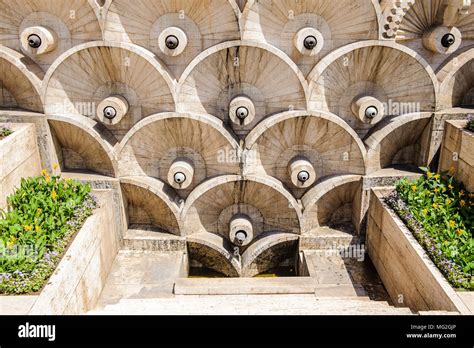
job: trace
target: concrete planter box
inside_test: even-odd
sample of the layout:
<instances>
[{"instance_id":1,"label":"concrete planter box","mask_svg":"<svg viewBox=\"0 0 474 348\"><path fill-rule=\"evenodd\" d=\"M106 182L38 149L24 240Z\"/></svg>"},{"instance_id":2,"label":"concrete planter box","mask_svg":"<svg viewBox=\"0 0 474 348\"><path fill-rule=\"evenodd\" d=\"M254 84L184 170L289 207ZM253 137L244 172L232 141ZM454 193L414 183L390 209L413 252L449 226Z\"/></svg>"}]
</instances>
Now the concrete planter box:
<instances>
[{"instance_id":1,"label":"concrete planter box","mask_svg":"<svg viewBox=\"0 0 474 348\"><path fill-rule=\"evenodd\" d=\"M109 272L119 248L118 233L114 219L114 211L112 207L112 190L95 190L94 194L98 198L100 206L86 221L74 239L51 277L38 296L0 296L0 315L47 315L82 314L94 308L102 291Z\"/></svg>"},{"instance_id":2,"label":"concrete planter box","mask_svg":"<svg viewBox=\"0 0 474 348\"><path fill-rule=\"evenodd\" d=\"M454 290L429 257L408 228L393 210L382 200L391 190L371 190L371 205L369 212L367 238L367 250L394 304L403 307L408 307L417 311L439 311L458 312L462 314L471 314L469 309L458 293Z\"/></svg>"},{"instance_id":3,"label":"concrete planter box","mask_svg":"<svg viewBox=\"0 0 474 348\"><path fill-rule=\"evenodd\" d=\"M460 181L464 183L468 191L473 192L474 188L474 133L464 129L466 125L466 120L452 120L450 121L446 121L446 125L442 148L441 150L440 167L440 171L448 171L452 169L453 175Z\"/></svg>"},{"instance_id":4,"label":"concrete planter box","mask_svg":"<svg viewBox=\"0 0 474 348\"><path fill-rule=\"evenodd\" d=\"M14 131L14 133L0 140L0 209L6 208L6 197L14 192L15 188L20 184L21 178L40 175L41 171L41 163L36 140L35 126L32 124L0 124L0 126L6 126Z\"/></svg>"}]
</instances>

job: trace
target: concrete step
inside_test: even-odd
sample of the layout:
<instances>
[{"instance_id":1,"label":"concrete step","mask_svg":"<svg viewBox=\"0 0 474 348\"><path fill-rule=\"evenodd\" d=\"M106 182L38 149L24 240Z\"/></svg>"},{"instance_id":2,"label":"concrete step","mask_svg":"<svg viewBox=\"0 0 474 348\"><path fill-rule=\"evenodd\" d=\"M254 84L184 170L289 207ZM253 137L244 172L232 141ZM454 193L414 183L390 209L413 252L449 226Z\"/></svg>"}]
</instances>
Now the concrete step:
<instances>
[{"instance_id":1,"label":"concrete step","mask_svg":"<svg viewBox=\"0 0 474 348\"><path fill-rule=\"evenodd\" d=\"M221 295L274 294L314 294L315 290L315 283L313 279L308 277L289 277L287 278L224 278L202 279L183 278L176 280L174 287L174 293L177 295Z\"/></svg>"},{"instance_id":2,"label":"concrete step","mask_svg":"<svg viewBox=\"0 0 474 348\"><path fill-rule=\"evenodd\" d=\"M132 225L124 235L123 242L123 249L126 250L140 251L173 252L180 251L184 252L186 249L186 242L185 238L166 233L151 226L144 226Z\"/></svg>"},{"instance_id":3,"label":"concrete step","mask_svg":"<svg viewBox=\"0 0 474 348\"><path fill-rule=\"evenodd\" d=\"M319 298L313 295L217 295L213 296L185 295L172 298L148 299L134 299L122 300L116 304L107 306L100 310L89 312L90 315L121 315L126 314L139 315L339 315L408 315L413 314L409 309L392 307L385 302L342 298Z\"/></svg>"},{"instance_id":4,"label":"concrete step","mask_svg":"<svg viewBox=\"0 0 474 348\"><path fill-rule=\"evenodd\" d=\"M306 234L300 235L300 248L307 250L336 250L342 248L347 248L352 245L356 244L359 240L359 236L345 232L327 227L319 227Z\"/></svg>"},{"instance_id":5,"label":"concrete step","mask_svg":"<svg viewBox=\"0 0 474 348\"><path fill-rule=\"evenodd\" d=\"M456 315L460 315L460 313L459 312L441 311L419 311L418 314L421 315Z\"/></svg>"},{"instance_id":6,"label":"concrete step","mask_svg":"<svg viewBox=\"0 0 474 348\"><path fill-rule=\"evenodd\" d=\"M201 279L185 278L177 279L174 286L174 294L179 295L261 295L265 294L269 295L274 294L314 294L320 297L366 297L366 293L362 286L351 284L318 284L315 279L310 277L285 277L283 278L221 278Z\"/></svg>"},{"instance_id":7,"label":"concrete step","mask_svg":"<svg viewBox=\"0 0 474 348\"><path fill-rule=\"evenodd\" d=\"M184 276L183 268L184 256L183 252L165 252L121 250L117 255L98 302L99 307L117 303L123 299L150 299L173 296L173 288L175 279Z\"/></svg>"}]
</instances>

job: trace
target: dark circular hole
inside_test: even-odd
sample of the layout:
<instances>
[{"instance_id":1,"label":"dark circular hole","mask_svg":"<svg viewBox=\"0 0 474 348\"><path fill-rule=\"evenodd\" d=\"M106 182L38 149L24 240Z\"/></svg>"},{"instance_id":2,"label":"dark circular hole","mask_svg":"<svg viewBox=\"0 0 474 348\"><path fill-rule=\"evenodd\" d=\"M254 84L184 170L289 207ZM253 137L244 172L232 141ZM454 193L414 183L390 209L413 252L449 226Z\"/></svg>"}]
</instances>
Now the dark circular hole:
<instances>
[{"instance_id":1,"label":"dark circular hole","mask_svg":"<svg viewBox=\"0 0 474 348\"><path fill-rule=\"evenodd\" d=\"M181 184L185 182L186 180L186 175L182 172L176 172L174 176L174 180L177 184Z\"/></svg>"},{"instance_id":2,"label":"dark circular hole","mask_svg":"<svg viewBox=\"0 0 474 348\"><path fill-rule=\"evenodd\" d=\"M367 108L365 112L365 116L370 119L371 119L375 118L378 114L378 110L375 106L371 106Z\"/></svg>"},{"instance_id":3,"label":"dark circular hole","mask_svg":"<svg viewBox=\"0 0 474 348\"><path fill-rule=\"evenodd\" d=\"M174 35L170 35L166 37L165 42L167 48L171 50L172 50L176 49L179 45L179 39Z\"/></svg>"},{"instance_id":4,"label":"dark circular hole","mask_svg":"<svg viewBox=\"0 0 474 348\"><path fill-rule=\"evenodd\" d=\"M307 182L310 178L310 173L307 171L304 170L299 172L297 177L299 181L303 183Z\"/></svg>"},{"instance_id":5,"label":"dark circular hole","mask_svg":"<svg viewBox=\"0 0 474 348\"><path fill-rule=\"evenodd\" d=\"M240 106L236 111L236 115L238 119L243 120L248 117L249 113L249 111L246 107Z\"/></svg>"},{"instance_id":6,"label":"dark circular hole","mask_svg":"<svg viewBox=\"0 0 474 348\"><path fill-rule=\"evenodd\" d=\"M110 106L109 106L105 108L104 107L103 115L104 113L104 117L106 117L108 119L112 119L116 117L117 116L117 112L116 109Z\"/></svg>"},{"instance_id":7,"label":"dark circular hole","mask_svg":"<svg viewBox=\"0 0 474 348\"><path fill-rule=\"evenodd\" d=\"M314 49L317 45L317 40L315 36L309 35L311 36L307 36L304 40L304 47L309 50L310 50Z\"/></svg>"},{"instance_id":8,"label":"dark circular hole","mask_svg":"<svg viewBox=\"0 0 474 348\"><path fill-rule=\"evenodd\" d=\"M35 48L35 49L40 47L42 43L42 42L41 38L37 35L35 34L31 34L28 38L28 44L31 48Z\"/></svg>"},{"instance_id":9,"label":"dark circular hole","mask_svg":"<svg viewBox=\"0 0 474 348\"><path fill-rule=\"evenodd\" d=\"M443 47L448 48L452 46L455 43L456 39L454 35L450 33L443 35L441 42Z\"/></svg>"}]
</instances>

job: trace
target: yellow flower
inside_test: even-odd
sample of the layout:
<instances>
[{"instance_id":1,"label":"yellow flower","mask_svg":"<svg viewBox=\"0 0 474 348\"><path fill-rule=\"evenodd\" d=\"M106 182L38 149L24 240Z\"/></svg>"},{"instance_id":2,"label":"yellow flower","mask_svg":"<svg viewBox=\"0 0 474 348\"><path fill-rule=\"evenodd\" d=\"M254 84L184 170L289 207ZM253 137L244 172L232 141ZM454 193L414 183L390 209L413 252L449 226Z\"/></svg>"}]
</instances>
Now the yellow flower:
<instances>
[{"instance_id":1,"label":"yellow flower","mask_svg":"<svg viewBox=\"0 0 474 348\"><path fill-rule=\"evenodd\" d=\"M439 188L435 188L434 191L435 193L439 193L440 192Z\"/></svg>"},{"instance_id":2,"label":"yellow flower","mask_svg":"<svg viewBox=\"0 0 474 348\"><path fill-rule=\"evenodd\" d=\"M455 227L456 223L455 221L451 220L449 221L449 225L451 228Z\"/></svg>"},{"instance_id":3,"label":"yellow flower","mask_svg":"<svg viewBox=\"0 0 474 348\"><path fill-rule=\"evenodd\" d=\"M428 214L428 209L425 208L423 211L423 214L426 215Z\"/></svg>"},{"instance_id":4,"label":"yellow flower","mask_svg":"<svg viewBox=\"0 0 474 348\"><path fill-rule=\"evenodd\" d=\"M449 183L448 188L451 190L455 188L450 184Z\"/></svg>"},{"instance_id":5,"label":"yellow flower","mask_svg":"<svg viewBox=\"0 0 474 348\"><path fill-rule=\"evenodd\" d=\"M441 179L440 178L440 176L441 175L438 174L434 175L434 178L437 180Z\"/></svg>"},{"instance_id":6,"label":"yellow flower","mask_svg":"<svg viewBox=\"0 0 474 348\"><path fill-rule=\"evenodd\" d=\"M417 186L415 185L414 184L411 188L413 192L416 192L417 190Z\"/></svg>"},{"instance_id":7,"label":"yellow flower","mask_svg":"<svg viewBox=\"0 0 474 348\"><path fill-rule=\"evenodd\" d=\"M58 168L58 164L54 164L53 166L53 170L57 170Z\"/></svg>"},{"instance_id":8,"label":"yellow flower","mask_svg":"<svg viewBox=\"0 0 474 348\"><path fill-rule=\"evenodd\" d=\"M463 207L465 206L466 202L465 200L461 200L460 202L460 206Z\"/></svg>"},{"instance_id":9,"label":"yellow flower","mask_svg":"<svg viewBox=\"0 0 474 348\"><path fill-rule=\"evenodd\" d=\"M463 197L465 193L464 189L463 191L462 189L459 193L459 197Z\"/></svg>"},{"instance_id":10,"label":"yellow flower","mask_svg":"<svg viewBox=\"0 0 474 348\"><path fill-rule=\"evenodd\" d=\"M451 199L447 198L445 202L446 202L447 205L450 205L452 203Z\"/></svg>"},{"instance_id":11,"label":"yellow flower","mask_svg":"<svg viewBox=\"0 0 474 348\"><path fill-rule=\"evenodd\" d=\"M49 174L47 172L46 169L43 169L41 172L41 175L45 177Z\"/></svg>"},{"instance_id":12,"label":"yellow flower","mask_svg":"<svg viewBox=\"0 0 474 348\"><path fill-rule=\"evenodd\" d=\"M57 194L55 190L53 190L51 196L53 200L56 200L57 198Z\"/></svg>"},{"instance_id":13,"label":"yellow flower","mask_svg":"<svg viewBox=\"0 0 474 348\"><path fill-rule=\"evenodd\" d=\"M459 229L455 232L460 236L464 231L462 229Z\"/></svg>"},{"instance_id":14,"label":"yellow flower","mask_svg":"<svg viewBox=\"0 0 474 348\"><path fill-rule=\"evenodd\" d=\"M28 232L33 230L33 226L29 225L25 225L24 227L25 231L27 231Z\"/></svg>"},{"instance_id":15,"label":"yellow flower","mask_svg":"<svg viewBox=\"0 0 474 348\"><path fill-rule=\"evenodd\" d=\"M70 185L72 183L72 179L70 178L68 178L65 180L68 185Z\"/></svg>"},{"instance_id":16,"label":"yellow flower","mask_svg":"<svg viewBox=\"0 0 474 348\"><path fill-rule=\"evenodd\" d=\"M438 209L439 205L437 203L433 203L432 207L435 209Z\"/></svg>"},{"instance_id":17,"label":"yellow flower","mask_svg":"<svg viewBox=\"0 0 474 348\"><path fill-rule=\"evenodd\" d=\"M43 210L40 208L38 208L37 211L37 216L40 216L42 214Z\"/></svg>"},{"instance_id":18,"label":"yellow flower","mask_svg":"<svg viewBox=\"0 0 474 348\"><path fill-rule=\"evenodd\" d=\"M427 177L430 178L433 176L433 172L432 174L429 170L427 173Z\"/></svg>"},{"instance_id":19,"label":"yellow flower","mask_svg":"<svg viewBox=\"0 0 474 348\"><path fill-rule=\"evenodd\" d=\"M7 247L8 249L12 249L15 245L17 240L15 236L12 235L8 241L7 242Z\"/></svg>"},{"instance_id":20,"label":"yellow flower","mask_svg":"<svg viewBox=\"0 0 474 348\"><path fill-rule=\"evenodd\" d=\"M35 229L36 233L40 233L41 231L41 227L37 225L36 224Z\"/></svg>"}]
</instances>

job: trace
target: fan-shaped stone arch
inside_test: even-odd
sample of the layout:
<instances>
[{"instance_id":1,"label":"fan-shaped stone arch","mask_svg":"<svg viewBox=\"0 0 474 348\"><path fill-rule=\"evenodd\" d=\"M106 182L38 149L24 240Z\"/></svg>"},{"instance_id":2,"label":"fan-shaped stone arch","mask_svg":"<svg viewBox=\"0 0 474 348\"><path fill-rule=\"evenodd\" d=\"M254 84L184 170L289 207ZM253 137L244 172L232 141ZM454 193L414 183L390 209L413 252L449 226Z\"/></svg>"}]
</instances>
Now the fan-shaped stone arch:
<instances>
[{"instance_id":1,"label":"fan-shaped stone arch","mask_svg":"<svg viewBox=\"0 0 474 348\"><path fill-rule=\"evenodd\" d=\"M62 114L81 115L91 118L99 119L110 131L119 140L139 121L149 115L164 111L174 111L173 83L165 69L153 54L137 46L123 43L115 43L107 45L103 42L93 42L78 46L67 52L56 61L46 76L44 86L46 110L47 114ZM118 114L122 108L121 120L117 117L117 121L101 118L110 97L116 96L124 100L123 107L114 104ZM101 109L104 104L104 110Z\"/></svg>"},{"instance_id":2,"label":"fan-shaped stone arch","mask_svg":"<svg viewBox=\"0 0 474 348\"><path fill-rule=\"evenodd\" d=\"M20 3L14 0L0 0L1 11L0 16L0 43L17 51L23 51L46 71L56 58L69 49L84 42L103 39L100 26L92 7L88 4L88 0L71 0L66 2L61 0L32 0ZM22 43L22 39L27 41L29 35L34 32L42 37L44 46L46 38L39 34L45 32L35 30L39 27L44 28L48 34L48 47L44 53L39 54L42 50L29 47L26 42ZM36 29L30 33L31 27Z\"/></svg>"},{"instance_id":3,"label":"fan-shaped stone arch","mask_svg":"<svg viewBox=\"0 0 474 348\"><path fill-rule=\"evenodd\" d=\"M301 197L309 187L299 187L293 182L289 167L293 159L304 157L311 165L315 174L314 182L319 182L325 177L332 175L349 173L358 174L365 174L365 157L366 151L362 142L354 131L340 118L329 113L321 112L308 113L295 111L276 115L266 119L251 132L246 139L246 147L252 154L253 162L249 163L248 171L262 172L275 177L286 185L296 197Z\"/></svg>"},{"instance_id":4,"label":"fan-shaped stone arch","mask_svg":"<svg viewBox=\"0 0 474 348\"><path fill-rule=\"evenodd\" d=\"M296 62L306 76L319 59L335 49L359 40L378 39L378 20L380 8L371 1L363 0L346 0L329 2L324 0L307 0L303 1L285 0L262 1L252 0L247 2L243 18L244 24L243 39L260 41L268 43L284 51L292 60ZM309 27L315 29L320 35L316 48L311 50L301 50L296 43L299 30Z\"/></svg>"},{"instance_id":5,"label":"fan-shaped stone arch","mask_svg":"<svg viewBox=\"0 0 474 348\"><path fill-rule=\"evenodd\" d=\"M128 225L147 225L156 227L161 231L180 236L180 230L178 198L172 189L162 182L151 178L135 177L122 177L120 182L124 199L126 215L127 215Z\"/></svg>"},{"instance_id":6,"label":"fan-shaped stone arch","mask_svg":"<svg viewBox=\"0 0 474 348\"><path fill-rule=\"evenodd\" d=\"M180 81L179 104L179 110L206 113L216 116L223 120L225 124L232 127L237 134L245 134L255 125L267 115L294 109L306 109L306 96L307 84L297 66L284 54L271 46L250 42L232 41L213 47L204 52L190 64L184 73ZM229 114L230 104L235 98L245 96L250 99L254 113L252 120L240 122L232 119Z\"/></svg>"},{"instance_id":7,"label":"fan-shaped stone arch","mask_svg":"<svg viewBox=\"0 0 474 348\"><path fill-rule=\"evenodd\" d=\"M297 235L285 233L271 233L263 235L245 251L242 257L242 276L247 277L252 277L277 267L285 260L294 258L297 254L299 237Z\"/></svg>"},{"instance_id":8,"label":"fan-shaped stone arch","mask_svg":"<svg viewBox=\"0 0 474 348\"><path fill-rule=\"evenodd\" d=\"M465 47L471 46L474 42L474 17L471 15L474 10L474 4L468 4L472 1L465 2L467 6L461 1L446 0L415 0L404 12L400 11L400 22L396 28L395 40L400 43L416 51L433 66L434 70L448 58L448 55ZM456 41L450 46L446 47L441 43L443 36L449 33L453 33Z\"/></svg>"},{"instance_id":9,"label":"fan-shaped stone arch","mask_svg":"<svg viewBox=\"0 0 474 348\"><path fill-rule=\"evenodd\" d=\"M314 110L328 110L342 118L363 138L375 124L385 117L394 116L415 112L434 111L436 106L436 93L438 86L438 82L432 69L417 53L401 45L389 42L367 41L349 45L333 52L318 63L310 75L310 107ZM378 115L373 119L360 117L357 106L363 97L369 97L378 109Z\"/></svg>"},{"instance_id":10,"label":"fan-shaped stone arch","mask_svg":"<svg viewBox=\"0 0 474 348\"><path fill-rule=\"evenodd\" d=\"M305 194L302 198L302 203L304 207L304 229L305 233L310 233L314 230L322 226L330 227L350 233L354 233L354 228L358 227L360 223L360 209L361 203L359 199L361 190L361 175L342 175L328 178L317 185Z\"/></svg>"},{"instance_id":11,"label":"fan-shaped stone arch","mask_svg":"<svg viewBox=\"0 0 474 348\"><path fill-rule=\"evenodd\" d=\"M103 138L112 137L104 130L97 132L94 128L96 124L93 120L78 120L74 118L65 116L51 116L48 120L56 149L59 162L62 170L83 171L90 171L114 177L116 172L116 162L113 155L113 150L110 144Z\"/></svg>"},{"instance_id":12,"label":"fan-shaped stone arch","mask_svg":"<svg viewBox=\"0 0 474 348\"><path fill-rule=\"evenodd\" d=\"M20 53L12 50L6 47L0 47L0 108L16 108L39 112L43 112L43 104L40 95L41 78L43 77L43 73L39 67L31 60L27 57Z\"/></svg>"},{"instance_id":13,"label":"fan-shaped stone arch","mask_svg":"<svg viewBox=\"0 0 474 348\"><path fill-rule=\"evenodd\" d=\"M205 49L225 41L240 39L239 25L234 6L236 6L235 2L226 0L146 0L133 3L133 11L131 11L129 0L114 0L111 4L108 11L104 35L106 41L113 41L130 42L146 48L153 52L168 65L175 75L177 79L192 59ZM169 28L179 29L173 34L172 30L169 34L175 35L179 38L178 47L172 50L166 50L160 42L166 39L167 34L162 34ZM182 45L184 50L177 55L176 50L180 50Z\"/></svg>"},{"instance_id":14,"label":"fan-shaped stone arch","mask_svg":"<svg viewBox=\"0 0 474 348\"><path fill-rule=\"evenodd\" d=\"M446 64L442 68L438 73L438 77L441 82L440 89L440 109L445 109L453 107L463 107L474 108L474 48L471 48L454 57Z\"/></svg>"},{"instance_id":15,"label":"fan-shaped stone arch","mask_svg":"<svg viewBox=\"0 0 474 348\"><path fill-rule=\"evenodd\" d=\"M173 165L180 161L188 162L192 167L192 172L187 180L191 180L190 184L185 187L171 183L178 191L181 196L187 196L195 187L208 178L224 174L237 174L239 170L239 145L232 135L226 131L219 120L210 116L187 113L164 113L151 116L138 123L126 136L117 150L121 175L138 175L158 178L166 182L170 180L169 174L173 169Z\"/></svg>"},{"instance_id":16,"label":"fan-shaped stone arch","mask_svg":"<svg viewBox=\"0 0 474 348\"><path fill-rule=\"evenodd\" d=\"M257 238L263 232L282 232L299 234L300 230L301 208L292 195L276 180L270 177L258 176L247 176L227 175L211 179L198 186L190 195L185 204L182 214L184 220L187 235L204 232L216 234L229 240L229 222L234 214L247 214L253 222L254 228L253 237Z\"/></svg>"},{"instance_id":17,"label":"fan-shaped stone arch","mask_svg":"<svg viewBox=\"0 0 474 348\"><path fill-rule=\"evenodd\" d=\"M229 175L212 179L198 186L187 199L182 214L191 259L197 260L205 266L230 276L252 276L279 265L283 259L296 255L296 245L300 231L301 209L297 202L283 187L279 182L270 177ZM233 224L235 217L244 218L251 226L242 245L233 240Z\"/></svg>"},{"instance_id":18,"label":"fan-shaped stone arch","mask_svg":"<svg viewBox=\"0 0 474 348\"><path fill-rule=\"evenodd\" d=\"M230 277L239 277L241 273L241 264L238 259L233 255L230 244L227 240L215 234L203 232L205 233L198 233L187 237L187 242L189 258L192 260L197 261L206 267Z\"/></svg>"},{"instance_id":19,"label":"fan-shaped stone arch","mask_svg":"<svg viewBox=\"0 0 474 348\"><path fill-rule=\"evenodd\" d=\"M364 141L368 149L367 162L368 169L367 170L368 174L372 173L380 169L391 167L397 165L410 166L416 168L426 163L426 155L422 148L422 143L424 134L428 129L432 114L430 113L414 113L386 120L376 127L369 137Z\"/></svg>"}]
</instances>

